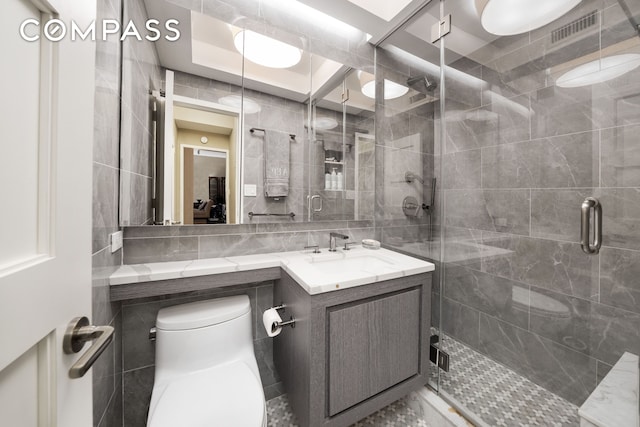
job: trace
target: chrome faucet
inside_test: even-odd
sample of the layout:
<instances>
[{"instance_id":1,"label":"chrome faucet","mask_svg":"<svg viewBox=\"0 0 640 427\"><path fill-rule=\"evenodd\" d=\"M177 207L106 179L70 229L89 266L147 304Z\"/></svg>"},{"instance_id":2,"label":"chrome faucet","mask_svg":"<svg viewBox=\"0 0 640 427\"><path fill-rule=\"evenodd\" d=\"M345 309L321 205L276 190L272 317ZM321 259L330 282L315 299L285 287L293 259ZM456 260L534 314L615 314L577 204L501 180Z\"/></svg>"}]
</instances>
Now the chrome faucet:
<instances>
[{"instance_id":1,"label":"chrome faucet","mask_svg":"<svg viewBox=\"0 0 640 427\"><path fill-rule=\"evenodd\" d=\"M336 238L347 240L349 239L349 236L338 233L332 232L330 234L330 246L329 251L332 252L336 252Z\"/></svg>"}]
</instances>

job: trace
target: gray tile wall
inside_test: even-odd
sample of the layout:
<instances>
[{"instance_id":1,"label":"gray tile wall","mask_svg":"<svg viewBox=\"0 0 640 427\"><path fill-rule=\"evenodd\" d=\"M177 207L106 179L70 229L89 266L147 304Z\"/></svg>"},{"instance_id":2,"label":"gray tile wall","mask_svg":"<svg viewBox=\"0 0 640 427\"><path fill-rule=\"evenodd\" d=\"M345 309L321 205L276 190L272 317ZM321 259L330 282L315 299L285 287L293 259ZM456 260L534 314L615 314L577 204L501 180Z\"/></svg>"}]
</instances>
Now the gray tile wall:
<instances>
[{"instance_id":1,"label":"gray tile wall","mask_svg":"<svg viewBox=\"0 0 640 427\"><path fill-rule=\"evenodd\" d=\"M120 171L119 146L120 112L120 84L121 74L120 61L121 49L117 38L112 38L107 41L96 40L96 85L94 115L93 169L92 294L92 323L98 325L110 325L114 327L116 336L113 342L95 364L92 370L93 380L93 426L122 426L122 354L120 342L122 317L119 303L110 303L108 277L122 262L122 252L111 253L109 246L109 234L119 230L118 221L118 190ZM122 2L118 0L97 2L97 20L108 19L120 19Z\"/></svg>"},{"instance_id":2,"label":"gray tile wall","mask_svg":"<svg viewBox=\"0 0 640 427\"><path fill-rule=\"evenodd\" d=\"M324 222L277 224L225 225L163 226L150 227L146 226L125 228L124 251L124 264L131 264L198 259L300 250L309 245L317 245L328 248L329 232L336 231L350 236L351 241L358 242L365 238L371 238L374 234L373 221L328 221Z\"/></svg>"},{"instance_id":3,"label":"gray tile wall","mask_svg":"<svg viewBox=\"0 0 640 427\"><path fill-rule=\"evenodd\" d=\"M145 102L147 89L143 84L159 78L158 60L153 43L131 42L131 37L122 45L115 36L105 41L97 40L93 173L92 323L114 325L116 337L113 342L93 367L94 426L122 426L123 420L122 341L122 313L120 303L110 303L108 276L122 264L122 250L112 254L109 245L109 235L119 230L120 219L144 222L149 216L150 209L147 204L122 206L119 202L119 191L133 191L141 201L150 192L149 179L150 173L147 162L149 145L148 106ZM133 19L142 29L147 18L142 0L129 1L105 0L98 3L97 20L114 19L120 21L124 10L125 20Z\"/></svg>"},{"instance_id":4,"label":"gray tile wall","mask_svg":"<svg viewBox=\"0 0 640 427\"><path fill-rule=\"evenodd\" d=\"M636 162L640 124L640 68L611 81L580 88L562 88L554 85L554 76L544 72L556 65L608 47L613 43L636 37L615 3L587 0L561 20L566 23L597 8L603 29L584 41L558 50L548 45L549 28L519 37L508 38L504 47L497 41L470 56L477 62L464 60L450 64L454 68L481 77L487 84L483 89L471 90L452 78L447 79L447 136L443 151L443 193L445 254L442 329L452 336L579 406L624 351L640 353L640 289L636 280L640 258L640 178ZM598 256L586 256L579 246L580 206L586 196L598 197L604 209L603 248ZM459 248L470 248L465 257ZM464 98L455 95L465 91L469 92Z\"/></svg>"},{"instance_id":5,"label":"gray tile wall","mask_svg":"<svg viewBox=\"0 0 640 427\"><path fill-rule=\"evenodd\" d=\"M122 44L122 80L120 146L120 189L119 222L121 226L148 224L152 222L152 157L153 152L152 99L150 91L161 88L160 62L154 43L144 40L140 41L128 36ZM137 28L143 28L148 17L143 0L124 1L123 22L133 21Z\"/></svg>"}]
</instances>

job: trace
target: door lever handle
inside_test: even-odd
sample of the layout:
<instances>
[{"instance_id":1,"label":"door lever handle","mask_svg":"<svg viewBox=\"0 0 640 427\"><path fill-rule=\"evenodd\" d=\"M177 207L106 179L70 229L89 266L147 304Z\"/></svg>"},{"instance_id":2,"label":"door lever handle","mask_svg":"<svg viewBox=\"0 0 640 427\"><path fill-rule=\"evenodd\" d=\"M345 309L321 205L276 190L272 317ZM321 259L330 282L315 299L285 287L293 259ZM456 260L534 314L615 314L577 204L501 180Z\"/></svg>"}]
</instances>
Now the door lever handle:
<instances>
[{"instance_id":1,"label":"door lever handle","mask_svg":"<svg viewBox=\"0 0 640 427\"><path fill-rule=\"evenodd\" d=\"M91 346L74 364L69 371L69 378L79 378L85 375L99 357L113 340L114 328L110 326L95 326L91 325L87 317L76 317L68 325L63 340L63 350L65 354L69 354L78 353L84 346L85 342L95 340Z\"/></svg>"}]
</instances>

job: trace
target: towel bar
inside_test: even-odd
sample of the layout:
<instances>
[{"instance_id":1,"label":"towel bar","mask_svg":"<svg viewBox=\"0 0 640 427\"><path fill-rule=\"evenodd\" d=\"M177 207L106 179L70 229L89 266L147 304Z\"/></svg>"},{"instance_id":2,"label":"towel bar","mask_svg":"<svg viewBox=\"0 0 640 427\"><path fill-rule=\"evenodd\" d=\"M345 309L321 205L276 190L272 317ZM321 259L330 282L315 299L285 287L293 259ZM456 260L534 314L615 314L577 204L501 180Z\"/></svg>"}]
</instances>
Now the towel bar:
<instances>
[{"instance_id":1,"label":"towel bar","mask_svg":"<svg viewBox=\"0 0 640 427\"><path fill-rule=\"evenodd\" d=\"M260 132L266 133L266 130L261 128L250 128L250 133L252 133L252 134L259 131ZM295 140L296 138L296 134L289 134L290 138Z\"/></svg>"},{"instance_id":2,"label":"towel bar","mask_svg":"<svg viewBox=\"0 0 640 427\"><path fill-rule=\"evenodd\" d=\"M263 213L259 213L249 212L248 215L251 219L254 216L287 216L293 218L295 217L295 213L293 212L283 214Z\"/></svg>"}]
</instances>

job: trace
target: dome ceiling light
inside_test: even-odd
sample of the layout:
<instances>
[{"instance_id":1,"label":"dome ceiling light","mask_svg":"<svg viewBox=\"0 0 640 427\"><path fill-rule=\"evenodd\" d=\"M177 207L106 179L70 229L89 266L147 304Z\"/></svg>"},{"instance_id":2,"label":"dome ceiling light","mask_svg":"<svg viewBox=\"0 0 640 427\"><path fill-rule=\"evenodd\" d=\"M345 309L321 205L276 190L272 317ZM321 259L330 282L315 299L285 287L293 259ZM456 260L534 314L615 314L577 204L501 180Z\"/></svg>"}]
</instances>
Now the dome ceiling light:
<instances>
[{"instance_id":1,"label":"dome ceiling light","mask_svg":"<svg viewBox=\"0 0 640 427\"><path fill-rule=\"evenodd\" d=\"M384 99L387 100L398 98L406 94L409 90L409 88L384 78ZM360 81L361 90L364 95L375 100L375 80L373 75L369 73L358 71L358 77Z\"/></svg>"},{"instance_id":2,"label":"dome ceiling light","mask_svg":"<svg viewBox=\"0 0 640 427\"><path fill-rule=\"evenodd\" d=\"M315 128L319 130L328 130L333 129L338 126L338 122L333 118L329 117L318 117L315 121Z\"/></svg>"},{"instance_id":3,"label":"dome ceiling light","mask_svg":"<svg viewBox=\"0 0 640 427\"><path fill-rule=\"evenodd\" d=\"M253 114L261 111L260 105L254 100L245 96L244 101L244 105L241 95L229 95L220 98L219 103L239 110L244 106L244 114Z\"/></svg>"},{"instance_id":4,"label":"dome ceiling light","mask_svg":"<svg viewBox=\"0 0 640 427\"><path fill-rule=\"evenodd\" d=\"M579 4L582 0L475 0L476 9L480 17L483 28L489 33L502 36L521 34L544 26L559 18Z\"/></svg>"},{"instance_id":5,"label":"dome ceiling light","mask_svg":"<svg viewBox=\"0 0 640 427\"><path fill-rule=\"evenodd\" d=\"M250 30L240 30L234 34L234 46L244 57L250 61L263 66L271 68L289 68L299 63L302 57L302 50L293 46L255 32Z\"/></svg>"},{"instance_id":6,"label":"dome ceiling light","mask_svg":"<svg viewBox=\"0 0 640 427\"><path fill-rule=\"evenodd\" d=\"M640 66L640 54L621 54L607 57L589 62L581 65L565 73L556 80L556 86L564 88L570 88L587 86L608 81L623 75L631 71Z\"/></svg>"}]
</instances>

